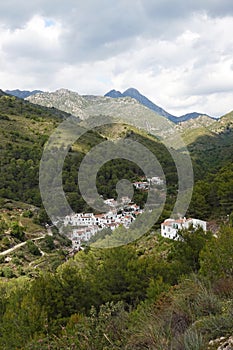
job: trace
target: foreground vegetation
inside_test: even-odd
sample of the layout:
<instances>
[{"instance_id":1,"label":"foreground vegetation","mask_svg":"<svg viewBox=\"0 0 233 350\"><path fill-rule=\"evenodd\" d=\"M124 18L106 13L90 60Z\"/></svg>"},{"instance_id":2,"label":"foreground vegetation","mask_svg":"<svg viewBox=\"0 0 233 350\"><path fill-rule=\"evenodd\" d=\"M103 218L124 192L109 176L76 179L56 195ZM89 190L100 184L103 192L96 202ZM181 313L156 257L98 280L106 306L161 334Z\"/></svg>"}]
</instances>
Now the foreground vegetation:
<instances>
[{"instance_id":1,"label":"foreground vegetation","mask_svg":"<svg viewBox=\"0 0 233 350\"><path fill-rule=\"evenodd\" d=\"M103 250L89 250L77 253L75 257L60 265L55 272L42 272L35 278L22 277L1 283L1 333L0 348L5 349L81 349L172 349L206 349L210 340L218 337L231 335L233 325L232 308L233 285L232 262L233 227L227 226L221 228L217 237L209 233L205 234L201 229L181 232L184 240L179 242L167 241L158 236L149 236L143 238L144 242L118 248Z\"/></svg>"}]
</instances>

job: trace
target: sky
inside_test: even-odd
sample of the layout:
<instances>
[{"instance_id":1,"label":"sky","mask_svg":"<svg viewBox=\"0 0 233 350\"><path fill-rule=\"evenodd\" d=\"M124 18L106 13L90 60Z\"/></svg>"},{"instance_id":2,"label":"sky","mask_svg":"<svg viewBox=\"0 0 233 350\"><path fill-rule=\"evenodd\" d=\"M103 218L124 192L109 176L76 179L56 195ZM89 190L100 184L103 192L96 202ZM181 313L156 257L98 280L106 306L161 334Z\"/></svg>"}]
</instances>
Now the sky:
<instances>
[{"instance_id":1,"label":"sky","mask_svg":"<svg viewBox=\"0 0 233 350\"><path fill-rule=\"evenodd\" d=\"M54 91L60 88L66 88L82 94L103 95L111 89L123 91L130 87L136 88L155 103L176 116L195 111L219 117L233 109L233 0L227 0L103 0L45 0L24 1L20 0L0 1L0 89L10 89Z\"/></svg>"}]
</instances>

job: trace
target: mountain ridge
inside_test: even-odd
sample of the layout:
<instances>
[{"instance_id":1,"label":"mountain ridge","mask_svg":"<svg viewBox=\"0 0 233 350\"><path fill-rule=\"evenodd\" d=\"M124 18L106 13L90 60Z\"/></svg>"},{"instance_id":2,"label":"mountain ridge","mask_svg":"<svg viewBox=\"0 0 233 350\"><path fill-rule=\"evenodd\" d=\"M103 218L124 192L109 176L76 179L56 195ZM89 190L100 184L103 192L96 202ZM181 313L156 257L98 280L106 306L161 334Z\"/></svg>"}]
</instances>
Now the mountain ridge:
<instances>
[{"instance_id":1,"label":"mountain ridge","mask_svg":"<svg viewBox=\"0 0 233 350\"><path fill-rule=\"evenodd\" d=\"M16 89L14 90L5 90L5 94L6 93L13 96L23 99L30 96L35 94L43 92L40 90L31 90L33 91L27 90L22 90Z\"/></svg>"},{"instance_id":2,"label":"mountain ridge","mask_svg":"<svg viewBox=\"0 0 233 350\"><path fill-rule=\"evenodd\" d=\"M96 96L96 98L100 97L121 98L128 97L133 98L146 107L158 114L177 124L181 122L185 122L186 121L195 119L201 116L206 116L212 119L217 119L205 113L193 112L187 113L180 116L176 116L168 112L164 109L154 103L145 96L140 93L137 89L131 87L126 90L122 94L120 91L113 89L108 92L103 96ZM52 92L46 92L39 90L20 90L18 89L1 91L4 93L8 94L24 99L30 98L32 96L39 94L49 94L57 92L58 93L65 93L71 90L62 88ZM89 99L95 95L78 95L81 97ZM77 92L72 92L77 94Z\"/></svg>"},{"instance_id":3,"label":"mountain ridge","mask_svg":"<svg viewBox=\"0 0 233 350\"><path fill-rule=\"evenodd\" d=\"M181 116L176 116L169 113L161 107L157 105L150 100L145 96L140 93L137 89L131 87L126 90L122 93L119 91L113 89L106 93L104 96L114 98L126 97L127 96L135 99L140 103L159 114L160 115L165 117L171 121L175 123L178 123L186 121L190 119L195 119L201 116L206 116L210 118L215 119L214 118L204 113L193 112L185 114Z\"/></svg>"}]
</instances>

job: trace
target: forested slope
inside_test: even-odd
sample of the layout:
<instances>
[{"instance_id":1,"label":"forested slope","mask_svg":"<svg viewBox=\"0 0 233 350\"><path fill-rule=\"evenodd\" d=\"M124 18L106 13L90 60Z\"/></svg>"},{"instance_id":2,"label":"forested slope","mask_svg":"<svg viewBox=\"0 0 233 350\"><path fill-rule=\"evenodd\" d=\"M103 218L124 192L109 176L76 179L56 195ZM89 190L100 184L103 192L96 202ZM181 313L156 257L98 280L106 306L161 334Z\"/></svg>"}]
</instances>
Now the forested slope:
<instances>
[{"instance_id":1,"label":"forested slope","mask_svg":"<svg viewBox=\"0 0 233 350\"><path fill-rule=\"evenodd\" d=\"M8 260L13 273L2 274L0 285L0 349L81 349L85 350L122 349L161 349L166 350L215 349L232 335L232 318L233 275L232 258L233 232L232 198L233 180L231 126L225 125L218 135L199 138L189 145L195 176L195 183L193 197L188 213L199 218L219 220L222 225L216 235L211 232L204 233L201 229L180 232L184 240L175 242L162 238L154 228L138 240L125 246L112 249L86 249L69 258L60 251L61 258L49 265L49 258L39 267L34 263L31 255L58 251L70 242L63 242L56 231L37 248L30 243L26 247L26 256L31 264L29 271L15 268L21 259ZM0 98L1 168L0 195L2 209L19 200L26 203L26 216L31 215L28 204L40 207L37 225L48 220L42 208L38 185L38 168L44 144L56 127L67 115L52 109L42 108L3 94ZM123 124L116 131L116 126L90 131L70 149L63 168L63 182L67 197L74 210L89 210L80 195L77 185L77 167L89 149L106 139L114 140L121 137L139 141L155 153L162 165L166 176L168 193L165 209L160 220L169 216L177 192L177 174L174 162L164 146L153 137ZM123 177L132 181L143 175L141 170L133 163L115 160L108 163L100 170L96 185L105 198L115 196L115 184ZM1 221L1 239L7 232L24 241L24 230L20 224L15 226L9 221L9 227L2 226L4 216ZM135 193L135 199L143 205L145 194ZM227 338L214 342L208 342L222 336ZM7 264L5 257L1 257L0 264Z\"/></svg>"}]
</instances>

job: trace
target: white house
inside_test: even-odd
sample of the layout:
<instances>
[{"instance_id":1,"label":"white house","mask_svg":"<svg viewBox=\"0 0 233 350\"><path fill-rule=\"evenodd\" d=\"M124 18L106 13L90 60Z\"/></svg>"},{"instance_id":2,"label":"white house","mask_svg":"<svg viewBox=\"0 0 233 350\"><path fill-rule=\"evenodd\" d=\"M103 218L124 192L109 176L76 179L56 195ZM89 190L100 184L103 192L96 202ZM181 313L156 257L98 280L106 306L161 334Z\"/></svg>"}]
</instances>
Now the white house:
<instances>
[{"instance_id":1,"label":"white house","mask_svg":"<svg viewBox=\"0 0 233 350\"><path fill-rule=\"evenodd\" d=\"M73 241L78 242L85 241L89 241L90 238L97 233L99 229L98 226L95 225L91 226L77 229L73 229L72 232L71 237L72 243Z\"/></svg>"},{"instance_id":2,"label":"white house","mask_svg":"<svg viewBox=\"0 0 233 350\"><path fill-rule=\"evenodd\" d=\"M86 226L95 225L96 219L95 221L95 217L93 213L76 213L76 214L68 216L66 216L64 220L64 224L65 226L69 225L74 226Z\"/></svg>"},{"instance_id":3,"label":"white house","mask_svg":"<svg viewBox=\"0 0 233 350\"><path fill-rule=\"evenodd\" d=\"M137 188L135 189L143 190L147 190L149 187L149 183L144 181L140 181L142 182L134 182L133 185Z\"/></svg>"},{"instance_id":4,"label":"white house","mask_svg":"<svg viewBox=\"0 0 233 350\"><path fill-rule=\"evenodd\" d=\"M111 206L112 207L116 207L118 205L117 201L116 201L112 198L110 199L103 200L105 201L103 202L107 205Z\"/></svg>"},{"instance_id":5,"label":"white house","mask_svg":"<svg viewBox=\"0 0 233 350\"><path fill-rule=\"evenodd\" d=\"M157 176L153 176L155 177L149 178L147 179L151 185L162 185L164 184L164 180Z\"/></svg>"},{"instance_id":6,"label":"white house","mask_svg":"<svg viewBox=\"0 0 233 350\"><path fill-rule=\"evenodd\" d=\"M178 230L190 228L188 227L192 226L195 228L201 227L205 232L207 229L207 224L205 221L197 219L192 218L186 219L187 218L173 219L169 218L164 221L161 225L161 234L163 237L172 239L177 240L179 239Z\"/></svg>"}]
</instances>

